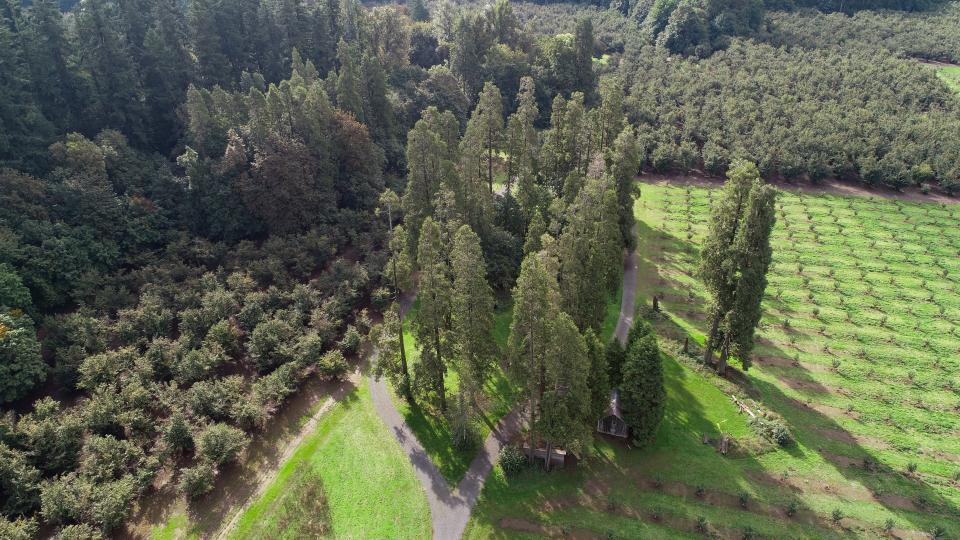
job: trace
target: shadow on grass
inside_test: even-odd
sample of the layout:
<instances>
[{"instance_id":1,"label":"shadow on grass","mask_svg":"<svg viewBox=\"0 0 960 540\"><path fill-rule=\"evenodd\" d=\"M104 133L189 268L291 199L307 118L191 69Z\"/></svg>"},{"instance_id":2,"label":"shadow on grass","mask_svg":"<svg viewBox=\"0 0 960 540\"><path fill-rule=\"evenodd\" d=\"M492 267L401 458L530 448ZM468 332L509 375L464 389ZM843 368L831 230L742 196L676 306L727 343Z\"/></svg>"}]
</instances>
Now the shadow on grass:
<instances>
[{"instance_id":1,"label":"shadow on grass","mask_svg":"<svg viewBox=\"0 0 960 540\"><path fill-rule=\"evenodd\" d=\"M796 442L784 450L797 459L806 459L805 449L815 452L849 482L861 486L859 497L883 507L898 518L897 527L910 527L927 532L937 525L957 535L960 512L954 504L921 479L908 477L894 470L874 451L855 442L855 436L847 431L836 419L833 411L823 412L785 394L779 386L731 368L726 379L743 391L786 419ZM670 318L656 325L658 334L670 336L681 344L686 337L695 342L701 340L706 327L704 318L682 316L692 307L668 303L666 309L677 308L674 315L685 322L683 326ZM640 262L641 276L655 276L655 291L683 289L685 285L660 272L661 267L651 256L654 250L646 249ZM646 229L640 238L655 241L662 251L674 253L694 254L698 250L688 243L641 223ZM828 389L801 367L791 367L784 383L804 394L828 393ZM686 400L692 398L675 389L668 406L668 415L678 410L673 403L676 399ZM764 348L782 358L791 358L788 353L766 342ZM755 477L750 479L787 487L780 479ZM690 429L698 429L701 418L686 419ZM765 307L770 308L771 298L765 298ZM830 438L823 436L824 431L834 433ZM753 471L763 471L762 467L749 467ZM699 412L695 409L687 409L694 415ZM778 310L786 308L780 301ZM647 288L646 295L654 294Z\"/></svg>"}]
</instances>

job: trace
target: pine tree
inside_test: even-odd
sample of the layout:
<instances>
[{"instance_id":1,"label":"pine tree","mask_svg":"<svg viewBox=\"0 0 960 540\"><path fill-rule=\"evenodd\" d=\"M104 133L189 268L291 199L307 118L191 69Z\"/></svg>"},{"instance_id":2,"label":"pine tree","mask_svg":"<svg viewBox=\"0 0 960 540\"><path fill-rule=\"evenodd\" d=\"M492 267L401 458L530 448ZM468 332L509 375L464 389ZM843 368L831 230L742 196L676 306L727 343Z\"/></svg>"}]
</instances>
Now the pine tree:
<instances>
[{"instance_id":1,"label":"pine tree","mask_svg":"<svg viewBox=\"0 0 960 540\"><path fill-rule=\"evenodd\" d=\"M193 52L196 58L199 83L207 88L215 85L228 86L232 80L234 67L227 56L224 38L220 35L225 31L220 24L220 15L218 11L218 2L214 0L189 0L187 7L188 25Z\"/></svg>"},{"instance_id":2,"label":"pine tree","mask_svg":"<svg viewBox=\"0 0 960 540\"><path fill-rule=\"evenodd\" d=\"M615 192L609 177L590 178L566 213L568 220L559 240L560 277L563 308L582 329L593 328L598 330L604 316L607 297L617 283L621 266L622 241L618 221L618 212Z\"/></svg>"},{"instance_id":3,"label":"pine tree","mask_svg":"<svg viewBox=\"0 0 960 540\"><path fill-rule=\"evenodd\" d=\"M452 295L448 264L444 255L445 251L442 240L440 226L429 216L423 223L420 236L417 261L419 269L419 294L420 306L413 323L413 329L421 349L420 362L417 366L425 380L426 385L439 396L441 410L446 411L447 406L444 381L449 355L449 322L451 315L450 299Z\"/></svg>"},{"instance_id":4,"label":"pine tree","mask_svg":"<svg viewBox=\"0 0 960 540\"><path fill-rule=\"evenodd\" d=\"M639 321L630 332L623 368L623 379L620 389L621 404L625 420L631 430L631 436L634 444L643 445L649 442L655 434L664 416L666 397L662 365L657 341L648 324Z\"/></svg>"},{"instance_id":5,"label":"pine tree","mask_svg":"<svg viewBox=\"0 0 960 540\"><path fill-rule=\"evenodd\" d=\"M573 451L580 451L590 436L592 405L590 388L588 384L591 366L585 341L573 321L567 314L561 312L548 322L553 337L548 343L544 373L544 390L540 402L540 414L536 431L546 440L546 469L550 470L552 449L558 445Z\"/></svg>"},{"instance_id":6,"label":"pine tree","mask_svg":"<svg viewBox=\"0 0 960 540\"><path fill-rule=\"evenodd\" d=\"M634 130L632 126L626 126L617 136L608 152L607 167L615 183L619 213L619 222L621 233L627 247L632 249L635 244L633 230L635 225L634 202L637 192L635 178L640 170L641 162L639 149Z\"/></svg>"},{"instance_id":7,"label":"pine tree","mask_svg":"<svg viewBox=\"0 0 960 540\"><path fill-rule=\"evenodd\" d=\"M558 286L554 277L548 269L549 264L541 253L531 253L524 258L513 293L514 307L508 341L508 357L510 361L510 372L515 385L522 395L527 396L529 413L530 443L532 449L536 442L537 417L546 387L546 366L554 338L553 323L559 316Z\"/></svg>"},{"instance_id":8,"label":"pine tree","mask_svg":"<svg viewBox=\"0 0 960 540\"><path fill-rule=\"evenodd\" d=\"M184 99L184 94L192 78L193 61L187 48L187 29L186 22L177 2L170 0L162 0L154 3L154 21L144 36L141 66L145 96L150 110L151 139L157 148L168 148L173 146L180 137L179 127L180 122L176 114L178 106Z\"/></svg>"},{"instance_id":9,"label":"pine tree","mask_svg":"<svg viewBox=\"0 0 960 540\"><path fill-rule=\"evenodd\" d=\"M76 130L87 98L84 91L86 87L71 57L71 45L67 39L62 14L55 0L38 0L33 2L26 15L22 33L26 38L23 42L34 95L45 117L55 124L59 131Z\"/></svg>"},{"instance_id":10,"label":"pine tree","mask_svg":"<svg viewBox=\"0 0 960 540\"><path fill-rule=\"evenodd\" d=\"M49 138L52 134L52 127L43 115L33 97L29 75L18 35L11 30L12 21L0 16L0 127L0 166L14 165L34 169L40 164L44 146L49 143Z\"/></svg>"},{"instance_id":11,"label":"pine tree","mask_svg":"<svg viewBox=\"0 0 960 540\"><path fill-rule=\"evenodd\" d=\"M407 173L407 184L402 203L412 249L417 247L422 221L436 212L434 206L437 195L443 187L449 188L457 182L455 164L459 157L457 140L459 132L456 119L449 111L439 112L432 106L422 112L421 118L408 133L406 151Z\"/></svg>"},{"instance_id":12,"label":"pine tree","mask_svg":"<svg viewBox=\"0 0 960 540\"><path fill-rule=\"evenodd\" d=\"M493 320L494 304L493 292L486 279L486 268L479 237L466 225L462 225L456 233L450 257L453 274L453 295L451 299L452 330L451 335L454 351L465 369L459 371L464 375L462 383L475 406L476 398L485 381L496 352L493 336L494 318Z\"/></svg>"},{"instance_id":13,"label":"pine tree","mask_svg":"<svg viewBox=\"0 0 960 540\"><path fill-rule=\"evenodd\" d=\"M537 157L539 153L539 142L534 123L540 115L536 101L534 80L530 77L522 77L518 94L518 108L508 119L504 144L507 156L506 172L507 192L511 193L514 180L518 185L517 198L527 220L532 219L533 211L539 201L536 191Z\"/></svg>"},{"instance_id":14,"label":"pine tree","mask_svg":"<svg viewBox=\"0 0 960 540\"><path fill-rule=\"evenodd\" d=\"M600 79L599 90L601 103L597 110L594 136L597 142L597 150L603 155L613 144L615 139L622 131L624 127L624 92L622 83L618 77L608 76Z\"/></svg>"},{"instance_id":15,"label":"pine tree","mask_svg":"<svg viewBox=\"0 0 960 540\"><path fill-rule=\"evenodd\" d=\"M409 246L406 233L402 225L393 226L393 209L399 209L400 202L398 197L392 190L386 190L380 197L381 206L387 208L388 224L392 232L389 242L389 249L391 256L386 266L386 270L394 287L395 301L398 306L401 293L404 287L409 285L412 268L408 248ZM407 361L402 317L395 312L395 327L391 325L387 331L395 337L396 351L399 362L399 381L393 381L399 383L402 395L409 401L413 400L412 389ZM381 349L381 354L390 354L385 352ZM385 316L384 326L388 321Z\"/></svg>"},{"instance_id":16,"label":"pine tree","mask_svg":"<svg viewBox=\"0 0 960 540\"><path fill-rule=\"evenodd\" d=\"M486 82L480 95L478 103L468 122L461 147L461 151L464 160L463 171L464 177L473 176L475 169L477 178L482 178L487 182L490 192L493 193L494 167L495 159L502 147L504 124L501 94L497 86L490 82Z\"/></svg>"},{"instance_id":17,"label":"pine tree","mask_svg":"<svg viewBox=\"0 0 960 540\"><path fill-rule=\"evenodd\" d=\"M393 388L410 403L413 403L412 390L406 356L402 322L399 312L399 304L395 302L383 313L383 320L381 324L375 327L371 335L371 342L375 345L377 353L373 368L376 377L386 376Z\"/></svg>"},{"instance_id":18,"label":"pine tree","mask_svg":"<svg viewBox=\"0 0 960 540\"><path fill-rule=\"evenodd\" d=\"M594 37L592 21L588 16L578 20L575 31L575 63L574 68L576 83L576 89L588 97L593 96L596 80L593 70L593 59Z\"/></svg>"},{"instance_id":19,"label":"pine tree","mask_svg":"<svg viewBox=\"0 0 960 540\"><path fill-rule=\"evenodd\" d=\"M593 419L600 418L608 408L611 388L609 374L608 358L605 347L593 329L588 329L584 334L589 364L589 373L587 377L587 384L590 391L590 413L589 417Z\"/></svg>"},{"instance_id":20,"label":"pine tree","mask_svg":"<svg viewBox=\"0 0 960 540\"><path fill-rule=\"evenodd\" d=\"M341 39L337 49L337 58L339 65L336 93L338 108L351 113L361 122L365 122L360 74L357 64L355 47L351 46Z\"/></svg>"},{"instance_id":21,"label":"pine tree","mask_svg":"<svg viewBox=\"0 0 960 540\"><path fill-rule=\"evenodd\" d=\"M132 141L142 144L146 141L145 112L143 94L137 70L126 37L117 30L121 25L116 5L108 0L86 0L80 4L76 16L79 55L83 66L92 76L94 91L94 116L97 125L86 126L86 130L95 131L105 128L118 129Z\"/></svg>"},{"instance_id":22,"label":"pine tree","mask_svg":"<svg viewBox=\"0 0 960 540\"><path fill-rule=\"evenodd\" d=\"M536 211L532 219L529 224L527 229L525 242L523 248L524 252L524 256L534 253L539 252L542 247L542 237L547 231L546 223L541 212Z\"/></svg>"}]
</instances>

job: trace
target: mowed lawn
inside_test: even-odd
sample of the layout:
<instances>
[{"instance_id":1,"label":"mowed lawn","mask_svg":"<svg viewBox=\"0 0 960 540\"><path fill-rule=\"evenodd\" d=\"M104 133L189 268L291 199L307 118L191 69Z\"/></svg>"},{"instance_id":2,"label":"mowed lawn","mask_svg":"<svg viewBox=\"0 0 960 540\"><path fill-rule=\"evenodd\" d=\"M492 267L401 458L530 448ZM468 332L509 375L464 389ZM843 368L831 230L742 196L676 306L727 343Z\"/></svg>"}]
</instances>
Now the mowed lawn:
<instances>
[{"instance_id":1,"label":"mowed lawn","mask_svg":"<svg viewBox=\"0 0 960 540\"><path fill-rule=\"evenodd\" d=\"M323 537L352 539L395 538L399 539L428 538L430 534L430 513L423 489L415 478L411 465L395 439L378 417L372 403L365 378L363 383L323 417L316 429L282 467L277 477L261 498L244 513L229 538L236 539L285 538L314 538Z\"/></svg>"},{"instance_id":2,"label":"mowed lawn","mask_svg":"<svg viewBox=\"0 0 960 540\"><path fill-rule=\"evenodd\" d=\"M488 482L468 530L468 538L528 538L576 532L611 538L702 538L701 528L723 538L877 538L892 534L903 538L960 537L960 316L960 207L841 196L783 194L778 203L774 258L753 367L747 373L721 380L679 350L685 337L695 344L704 341L706 297L694 274L714 188L645 183L636 210L639 221L641 266L638 301L649 304L652 294L660 295L664 313L653 322L662 344L668 396L667 416L652 446L637 450L599 440L576 470L545 475L534 470L509 481L497 470ZM784 417L796 441L783 450L755 435L728 395L751 398ZM714 439L724 432L735 439L734 451L725 457L701 441L704 433Z\"/></svg>"}]
</instances>

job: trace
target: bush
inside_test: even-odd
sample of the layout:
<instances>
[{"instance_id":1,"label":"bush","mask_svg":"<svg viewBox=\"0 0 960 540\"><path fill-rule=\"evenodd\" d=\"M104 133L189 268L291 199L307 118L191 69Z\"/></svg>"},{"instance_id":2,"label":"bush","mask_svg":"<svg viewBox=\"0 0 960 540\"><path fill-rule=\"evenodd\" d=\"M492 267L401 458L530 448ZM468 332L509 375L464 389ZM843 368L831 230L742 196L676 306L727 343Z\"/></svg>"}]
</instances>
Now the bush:
<instances>
[{"instance_id":1,"label":"bush","mask_svg":"<svg viewBox=\"0 0 960 540\"><path fill-rule=\"evenodd\" d=\"M348 366L343 354L339 349L333 349L323 354L317 361L317 367L319 372L322 377L330 379L337 379L347 372Z\"/></svg>"},{"instance_id":2,"label":"bush","mask_svg":"<svg viewBox=\"0 0 960 540\"><path fill-rule=\"evenodd\" d=\"M256 326L251 334L247 347L250 359L254 362L256 368L261 371L267 371L275 367L293 360L294 354L293 340L296 332L291 325L281 319L271 319L260 323Z\"/></svg>"},{"instance_id":3,"label":"bush","mask_svg":"<svg viewBox=\"0 0 960 540\"><path fill-rule=\"evenodd\" d=\"M197 438L197 447L198 453L210 462L216 465L235 460L246 447L249 441L247 436L243 431L223 423L215 423L206 427Z\"/></svg>"},{"instance_id":4,"label":"bush","mask_svg":"<svg viewBox=\"0 0 960 540\"><path fill-rule=\"evenodd\" d=\"M31 465L26 454L18 450L10 448L0 441L0 513L10 516L28 514L40 505L40 471ZM0 538L5 537L0 533Z\"/></svg>"},{"instance_id":5,"label":"bush","mask_svg":"<svg viewBox=\"0 0 960 540\"><path fill-rule=\"evenodd\" d=\"M831 514L831 519L835 524L839 524L842 520L844 516L843 512L839 509L834 509Z\"/></svg>"},{"instance_id":6,"label":"bush","mask_svg":"<svg viewBox=\"0 0 960 540\"><path fill-rule=\"evenodd\" d=\"M33 519L17 519L13 521L8 520L5 516L0 515L0 538L7 540L31 540L36 537L37 532L39 528L37 522Z\"/></svg>"},{"instance_id":7,"label":"bush","mask_svg":"<svg viewBox=\"0 0 960 540\"><path fill-rule=\"evenodd\" d=\"M87 524L76 524L69 525L61 529L53 538L55 540L100 540L104 537L101 532L95 528Z\"/></svg>"},{"instance_id":8,"label":"bush","mask_svg":"<svg viewBox=\"0 0 960 540\"><path fill-rule=\"evenodd\" d=\"M758 434L782 447L789 445L792 441L791 435L787 427L779 417L770 413L765 412L751 419L749 423Z\"/></svg>"},{"instance_id":9,"label":"bush","mask_svg":"<svg viewBox=\"0 0 960 540\"><path fill-rule=\"evenodd\" d=\"M352 355L356 353L362 341L363 337L354 325L348 325L347 329L339 344L339 348L347 355Z\"/></svg>"},{"instance_id":10,"label":"bush","mask_svg":"<svg viewBox=\"0 0 960 540\"><path fill-rule=\"evenodd\" d=\"M528 463L527 458L520 449L513 445L507 445L502 448L499 454L498 462L505 475L509 477L514 476L523 470Z\"/></svg>"},{"instance_id":11,"label":"bush","mask_svg":"<svg viewBox=\"0 0 960 540\"><path fill-rule=\"evenodd\" d=\"M181 475L178 487L181 493L189 498L194 499L199 497L207 493L213 489L216 472L214 467L211 463L202 462L193 467L181 469Z\"/></svg>"}]
</instances>

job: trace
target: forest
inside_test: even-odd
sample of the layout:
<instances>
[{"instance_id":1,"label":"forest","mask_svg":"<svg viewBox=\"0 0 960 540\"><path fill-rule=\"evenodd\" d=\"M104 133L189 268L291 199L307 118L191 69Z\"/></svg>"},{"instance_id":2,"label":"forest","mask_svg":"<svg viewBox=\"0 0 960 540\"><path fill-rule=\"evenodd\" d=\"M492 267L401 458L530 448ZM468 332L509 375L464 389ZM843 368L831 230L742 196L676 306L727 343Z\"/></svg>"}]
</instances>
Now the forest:
<instances>
[{"instance_id":1,"label":"forest","mask_svg":"<svg viewBox=\"0 0 960 540\"><path fill-rule=\"evenodd\" d=\"M623 345L603 334L604 317L621 284L623 251L636 248L638 174L726 176L725 212L713 212L698 274L711 298L706 358L720 373L734 356L746 371L761 315L776 194L764 180L807 185L832 181L951 195L960 188L960 104L954 92L918 61L960 61L956 3L917 1L638 0L607 3L424 3L364 5L355 0L130 0L33 1L0 8L0 537L96 538L120 530L162 475L172 473L184 498L205 498L307 379L345 380L372 346L381 353L372 369L389 380L399 396L448 423L455 444L477 441L486 400L484 385L499 372L528 406L529 444L578 449L588 446L593 421L619 386L637 446L650 442L665 413L661 355L653 327L639 321ZM496 345L494 315L508 303L509 337ZM408 318L400 308L402 294L418 296L416 312Z\"/></svg>"}]
</instances>

